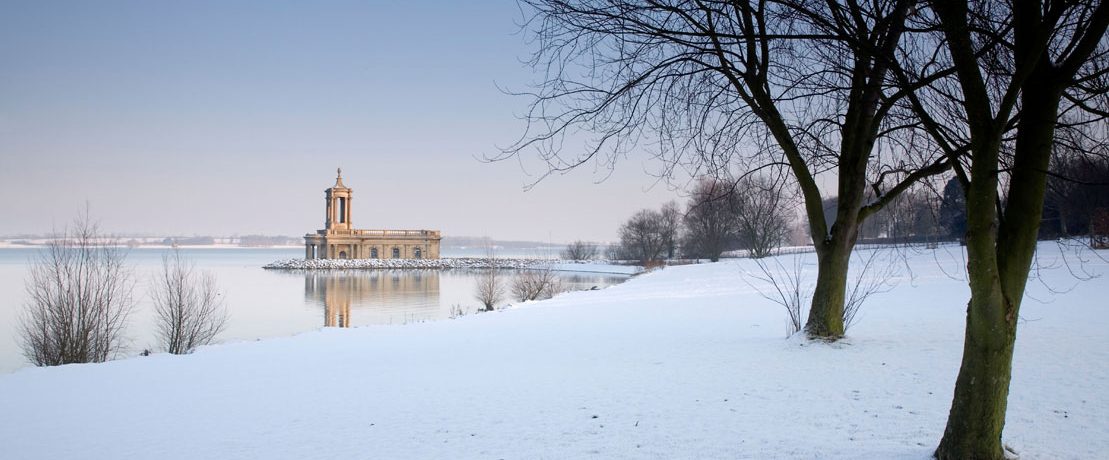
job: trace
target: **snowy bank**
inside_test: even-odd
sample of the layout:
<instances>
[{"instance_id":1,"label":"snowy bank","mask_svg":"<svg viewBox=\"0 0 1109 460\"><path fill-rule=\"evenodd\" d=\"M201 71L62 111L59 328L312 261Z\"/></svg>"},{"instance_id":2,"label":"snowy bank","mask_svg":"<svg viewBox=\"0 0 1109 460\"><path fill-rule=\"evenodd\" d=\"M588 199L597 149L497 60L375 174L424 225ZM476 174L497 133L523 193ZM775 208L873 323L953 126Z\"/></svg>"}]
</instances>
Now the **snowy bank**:
<instances>
[{"instance_id":1,"label":"snowy bank","mask_svg":"<svg viewBox=\"0 0 1109 460\"><path fill-rule=\"evenodd\" d=\"M489 258L450 258L428 259L298 259L279 260L262 267L266 269L293 270L326 270L375 269L486 269L494 267L504 269L536 269L549 268L561 271L570 271L621 274L637 274L643 267L632 265L620 265L606 261L578 261L543 259L509 258L496 258L491 265Z\"/></svg>"},{"instance_id":2,"label":"snowy bank","mask_svg":"<svg viewBox=\"0 0 1109 460\"><path fill-rule=\"evenodd\" d=\"M665 268L600 291L574 292L509 310L432 323L325 330L289 338L206 347L188 356L157 355L107 363L24 370L0 377L0 442L4 458L166 459L437 458L680 458L927 459L942 435L960 358L968 290L960 277L965 261L960 252L943 250L909 255L912 269L894 290L872 297L846 340L831 346L784 338L785 314L755 291L768 288L741 274L756 269L749 259ZM1109 445L1109 336L1104 308L1109 276L1078 282L1061 262L1055 245L1042 245L1038 275L1023 306L1004 441L1026 458L1104 459ZM1093 273L1109 273L1105 261L1094 258L1084 266ZM1054 296L1048 288L1070 292Z\"/></svg>"}]
</instances>

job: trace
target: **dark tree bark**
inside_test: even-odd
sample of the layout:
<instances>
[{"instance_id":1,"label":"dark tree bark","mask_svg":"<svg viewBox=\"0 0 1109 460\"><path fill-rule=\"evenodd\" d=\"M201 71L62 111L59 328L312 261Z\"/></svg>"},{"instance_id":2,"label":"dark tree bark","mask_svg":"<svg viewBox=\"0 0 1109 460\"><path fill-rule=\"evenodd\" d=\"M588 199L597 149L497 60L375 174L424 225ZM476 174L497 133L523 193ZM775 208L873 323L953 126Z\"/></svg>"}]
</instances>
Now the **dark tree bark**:
<instances>
[{"instance_id":1,"label":"dark tree bark","mask_svg":"<svg viewBox=\"0 0 1109 460\"><path fill-rule=\"evenodd\" d=\"M813 301L806 326L806 330L811 337L832 338L842 336L845 329L844 310L848 269L854 241L849 244L845 243L827 245L818 249L818 264L817 281L813 295L824 300L819 302ZM818 319L814 320L814 314Z\"/></svg>"}]
</instances>

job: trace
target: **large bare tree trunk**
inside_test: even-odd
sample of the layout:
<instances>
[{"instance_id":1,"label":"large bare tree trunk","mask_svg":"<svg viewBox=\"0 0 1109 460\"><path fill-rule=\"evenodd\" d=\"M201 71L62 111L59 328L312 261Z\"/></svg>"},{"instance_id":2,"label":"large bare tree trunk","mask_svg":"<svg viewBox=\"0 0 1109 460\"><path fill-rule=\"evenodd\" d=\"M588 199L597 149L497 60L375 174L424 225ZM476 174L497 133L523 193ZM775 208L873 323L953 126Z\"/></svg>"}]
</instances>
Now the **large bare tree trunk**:
<instances>
[{"instance_id":1,"label":"large bare tree trunk","mask_svg":"<svg viewBox=\"0 0 1109 460\"><path fill-rule=\"evenodd\" d=\"M996 284L993 296L981 296L973 298L968 306L967 323L962 362L958 376L951 409L944 435L934 456L939 459L1005 459L1001 439L1006 413L1016 328L1015 321L1006 321L1005 314L1009 308Z\"/></svg>"},{"instance_id":2,"label":"large bare tree trunk","mask_svg":"<svg viewBox=\"0 0 1109 460\"><path fill-rule=\"evenodd\" d=\"M875 136L871 133L875 128L873 117L877 104L877 94L872 92L858 95L866 101L848 110L848 118L857 118L863 120L854 125L854 131L847 132L841 145L837 197L837 208L835 221L822 240L815 238L820 227L813 224L812 219L824 219L823 212L818 216L809 216L814 245L817 249L818 265L817 281L805 330L810 339L836 340L844 336L847 325L844 318L848 272L851 254L856 243L860 225L866 217L861 211L864 205L865 173L868 159L873 149Z\"/></svg>"},{"instance_id":3,"label":"large bare tree trunk","mask_svg":"<svg viewBox=\"0 0 1109 460\"><path fill-rule=\"evenodd\" d=\"M981 222L971 228L967 235L968 263L971 297L968 307L963 356L946 429L936 454L938 459L1004 459L1001 437L1004 426L1018 316L1030 266L1035 251L1046 178L1047 154L1039 161L1018 155L1012 179L1022 186L1011 189L1005 220L998 232L992 221L984 228ZM968 215L983 214L982 205L993 207L993 203L971 204L973 199L968 201ZM1021 133L1018 137L1018 151L1022 137L1035 137ZM1053 118L1047 126L1055 125Z\"/></svg>"},{"instance_id":4,"label":"large bare tree trunk","mask_svg":"<svg viewBox=\"0 0 1109 460\"><path fill-rule=\"evenodd\" d=\"M971 289L971 299L968 305L963 355L946 429L935 455L937 459L1004 459L1001 436L1004 425L1011 372L1012 355L1016 330L1016 318L1019 296L1014 306L1013 300L1003 290L997 268L995 237L996 233L988 221L983 229L984 218L972 219L980 221L967 233L968 267ZM968 215L973 216L983 212L980 208L984 199L968 201ZM984 203L992 208L993 203Z\"/></svg>"},{"instance_id":5,"label":"large bare tree trunk","mask_svg":"<svg viewBox=\"0 0 1109 460\"><path fill-rule=\"evenodd\" d=\"M805 329L809 337L827 340L832 340L842 337L845 331L844 310L849 262L854 245L844 241L837 244L830 244L817 252L818 262L817 280Z\"/></svg>"},{"instance_id":6,"label":"large bare tree trunk","mask_svg":"<svg viewBox=\"0 0 1109 460\"><path fill-rule=\"evenodd\" d=\"M866 218L890 201L888 197L879 205L865 205L864 193L865 183L861 174L846 179L841 177L839 186L840 200L837 209L835 222L824 240L815 239L817 225L813 225L810 216L810 227L812 227L818 262L817 280L805 329L809 339L833 341L843 337L850 322L845 311L848 302L847 287L851 258L862 225ZM865 168L865 163L859 158L855 167ZM857 150L864 159L867 148ZM843 155L848 159L852 155ZM932 167L938 169L943 165Z\"/></svg>"},{"instance_id":7,"label":"large bare tree trunk","mask_svg":"<svg viewBox=\"0 0 1109 460\"><path fill-rule=\"evenodd\" d=\"M1018 127L1011 181L1016 185L1010 188L1002 219L997 218L997 188L996 155L993 168L982 168L976 163L968 193L968 272L971 290L962 362L944 435L934 456L939 459L1005 459L1001 437L1004 425L1019 311L1036 245L1046 187L1046 180L1061 92L1061 88L1041 71L1030 77L1021 98L1023 112Z\"/></svg>"}]
</instances>

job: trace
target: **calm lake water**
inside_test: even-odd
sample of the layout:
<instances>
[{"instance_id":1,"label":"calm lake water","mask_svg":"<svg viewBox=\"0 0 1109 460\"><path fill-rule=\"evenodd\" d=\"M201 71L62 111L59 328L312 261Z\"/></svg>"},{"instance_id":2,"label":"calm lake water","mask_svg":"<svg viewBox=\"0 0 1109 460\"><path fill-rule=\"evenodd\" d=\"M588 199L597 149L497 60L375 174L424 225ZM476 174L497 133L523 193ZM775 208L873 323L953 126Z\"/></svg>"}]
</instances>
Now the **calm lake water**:
<instances>
[{"instance_id":1,"label":"calm lake water","mask_svg":"<svg viewBox=\"0 0 1109 460\"><path fill-rule=\"evenodd\" d=\"M182 254L196 263L197 268L214 272L231 316L226 330L216 339L221 343L291 335L327 326L391 324L444 319L450 316L452 307L458 305L468 312L476 311L479 303L472 297L478 272L458 270L277 271L261 269L262 265L280 259L303 257L303 249L183 249ZM18 345L18 317L27 298L24 285L29 263L38 249L2 248L0 255L0 373L7 373L27 365ZM154 349L153 322L147 288L148 282L160 268L164 249L135 249L129 251L127 260L134 270L136 306L126 332L129 340L127 355L136 355L144 349ZM564 286L574 289L609 286L626 280L628 276L585 273L560 272ZM443 250L446 257L470 255Z\"/></svg>"}]
</instances>

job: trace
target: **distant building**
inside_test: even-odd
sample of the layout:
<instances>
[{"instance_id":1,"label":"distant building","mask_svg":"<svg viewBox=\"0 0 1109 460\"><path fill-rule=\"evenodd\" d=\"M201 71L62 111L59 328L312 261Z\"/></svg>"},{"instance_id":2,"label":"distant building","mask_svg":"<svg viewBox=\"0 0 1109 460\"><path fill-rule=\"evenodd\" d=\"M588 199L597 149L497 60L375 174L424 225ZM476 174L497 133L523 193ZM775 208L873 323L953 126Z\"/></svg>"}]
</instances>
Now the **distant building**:
<instances>
[{"instance_id":1,"label":"distant building","mask_svg":"<svg viewBox=\"0 0 1109 460\"><path fill-rule=\"evenodd\" d=\"M351 214L352 202L352 190L343 184L340 169L334 186L325 190L326 206L325 228L305 236L305 259L369 259L373 258L394 259L410 259L439 258L441 236L439 230L361 230L352 228Z\"/></svg>"}]
</instances>

